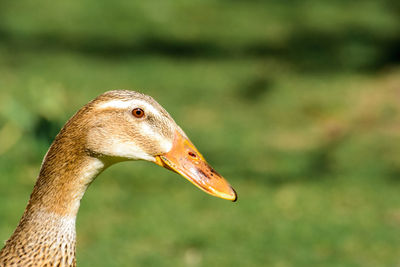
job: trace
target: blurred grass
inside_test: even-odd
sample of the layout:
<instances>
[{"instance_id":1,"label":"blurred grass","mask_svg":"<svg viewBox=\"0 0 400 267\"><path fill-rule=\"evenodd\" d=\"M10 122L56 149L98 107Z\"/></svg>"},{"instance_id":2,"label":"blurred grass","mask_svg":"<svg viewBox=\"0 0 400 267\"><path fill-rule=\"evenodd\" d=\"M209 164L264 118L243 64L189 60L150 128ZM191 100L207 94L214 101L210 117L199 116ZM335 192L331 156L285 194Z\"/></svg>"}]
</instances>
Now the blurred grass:
<instances>
[{"instance_id":1,"label":"blurred grass","mask_svg":"<svg viewBox=\"0 0 400 267\"><path fill-rule=\"evenodd\" d=\"M78 218L78 265L83 266L394 266L400 265L400 199L398 195L400 174L400 130L399 5L393 1L357 1L350 3L339 1L254 1L246 3L238 1L189 1L163 2L89 1L57 3L42 0L34 1L0 1L0 178L0 240L7 239L21 216L48 146L62 125L79 107L106 90L122 88L137 90L151 95L169 111L212 165L230 181L239 193L239 201L235 204L209 197L176 175L145 162L125 163L114 166L101 175L85 195Z\"/></svg>"}]
</instances>

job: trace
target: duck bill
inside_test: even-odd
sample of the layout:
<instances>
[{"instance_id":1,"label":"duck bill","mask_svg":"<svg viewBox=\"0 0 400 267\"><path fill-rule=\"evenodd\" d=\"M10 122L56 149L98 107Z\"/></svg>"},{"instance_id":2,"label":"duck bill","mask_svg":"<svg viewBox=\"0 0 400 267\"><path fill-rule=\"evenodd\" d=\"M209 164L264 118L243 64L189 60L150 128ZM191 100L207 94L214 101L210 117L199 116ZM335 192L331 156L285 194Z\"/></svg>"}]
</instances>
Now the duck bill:
<instances>
[{"instance_id":1,"label":"duck bill","mask_svg":"<svg viewBox=\"0 0 400 267\"><path fill-rule=\"evenodd\" d=\"M171 170L183 176L193 184L202 190L211 195L224 199L235 201L237 200L237 195L235 191L226 180L213 169L190 141L187 137L183 136L180 132L176 131L173 146L169 152L156 157L156 164Z\"/></svg>"}]
</instances>

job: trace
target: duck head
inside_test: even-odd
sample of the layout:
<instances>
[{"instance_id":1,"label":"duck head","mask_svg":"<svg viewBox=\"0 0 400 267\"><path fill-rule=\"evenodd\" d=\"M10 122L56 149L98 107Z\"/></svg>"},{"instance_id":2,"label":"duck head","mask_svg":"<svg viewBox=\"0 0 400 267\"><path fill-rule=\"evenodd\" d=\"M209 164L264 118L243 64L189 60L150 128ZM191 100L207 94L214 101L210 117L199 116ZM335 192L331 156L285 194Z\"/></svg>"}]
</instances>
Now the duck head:
<instances>
[{"instance_id":1,"label":"duck head","mask_svg":"<svg viewBox=\"0 0 400 267\"><path fill-rule=\"evenodd\" d=\"M146 160L173 171L181 175L203 191L214 196L233 201L237 199L236 193L226 180L209 165L184 132L175 122L169 114L151 97L137 92L121 90L105 92L88 104L81 112L93 115L85 117L85 150L92 155L106 162L112 163L129 160Z\"/></svg>"}]
</instances>

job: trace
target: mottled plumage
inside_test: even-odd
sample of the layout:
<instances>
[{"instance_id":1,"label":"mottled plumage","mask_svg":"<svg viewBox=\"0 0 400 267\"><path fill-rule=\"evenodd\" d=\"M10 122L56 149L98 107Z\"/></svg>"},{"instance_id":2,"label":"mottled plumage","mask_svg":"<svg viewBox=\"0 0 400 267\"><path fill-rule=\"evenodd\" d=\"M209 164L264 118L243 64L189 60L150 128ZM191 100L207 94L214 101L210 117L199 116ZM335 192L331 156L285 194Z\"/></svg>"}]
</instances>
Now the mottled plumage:
<instances>
[{"instance_id":1,"label":"mottled plumage","mask_svg":"<svg viewBox=\"0 0 400 267\"><path fill-rule=\"evenodd\" d=\"M216 174L212 177L199 177L196 173L201 173L197 168L206 164L204 160L169 114L155 101L151 97L135 92L123 90L105 92L80 109L66 124L57 136L46 155L42 164L38 178L25 211L15 231L0 252L0 267L19 266L76 266L75 257L75 245L76 241L75 222L81 199L90 183L106 168L115 163L126 160L144 160L151 161L180 173L201 189L213 195L228 199L235 200L237 195L224 179ZM167 166L172 163L169 158L178 157L186 167L194 168L194 174L188 174L179 170L179 164ZM142 118L135 118L131 113L134 108L142 108L146 115ZM187 146L175 153L176 140L181 140ZM176 169L170 167L176 165Z\"/></svg>"}]
</instances>

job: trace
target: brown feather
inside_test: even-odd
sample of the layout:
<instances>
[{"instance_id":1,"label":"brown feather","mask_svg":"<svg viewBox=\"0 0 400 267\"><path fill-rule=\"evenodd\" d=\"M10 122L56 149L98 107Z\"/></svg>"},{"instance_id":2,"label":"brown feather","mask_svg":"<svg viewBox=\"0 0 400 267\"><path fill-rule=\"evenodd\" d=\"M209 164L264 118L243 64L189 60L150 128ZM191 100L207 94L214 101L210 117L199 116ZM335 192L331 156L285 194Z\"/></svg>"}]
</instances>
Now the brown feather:
<instances>
[{"instance_id":1,"label":"brown feather","mask_svg":"<svg viewBox=\"0 0 400 267\"><path fill-rule=\"evenodd\" d=\"M65 125L55 139L45 157L36 183L25 211L15 231L0 252L0 266L76 266L75 255L75 220L79 207L79 202L88 186L103 169L116 162L127 159L109 151L114 142L132 142L143 151L151 156L163 151L159 144L146 135L140 132L135 120L131 118L128 110L110 108L104 109L97 108L100 104L115 100L121 100L126 101L138 99L146 102L158 111L158 115L151 114L146 118L148 126L167 140L172 139L173 130L179 128L167 112L155 101L151 97L132 91L119 90L104 93L80 109Z\"/></svg>"}]
</instances>

